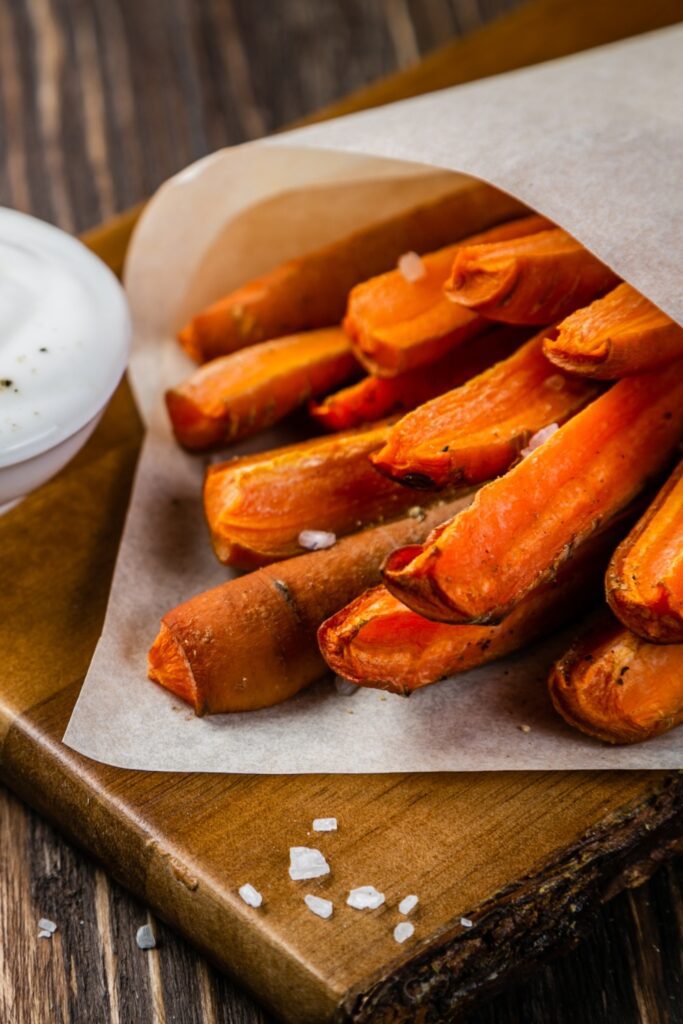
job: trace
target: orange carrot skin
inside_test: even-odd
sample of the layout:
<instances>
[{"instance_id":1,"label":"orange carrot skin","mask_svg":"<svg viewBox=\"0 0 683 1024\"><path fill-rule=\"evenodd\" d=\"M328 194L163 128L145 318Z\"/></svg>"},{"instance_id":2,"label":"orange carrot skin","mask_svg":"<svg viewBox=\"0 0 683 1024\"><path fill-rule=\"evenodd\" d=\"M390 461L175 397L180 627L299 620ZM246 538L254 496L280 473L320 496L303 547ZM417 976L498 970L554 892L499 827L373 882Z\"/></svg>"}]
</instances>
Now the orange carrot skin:
<instances>
[{"instance_id":1,"label":"orange carrot skin","mask_svg":"<svg viewBox=\"0 0 683 1024\"><path fill-rule=\"evenodd\" d=\"M551 698L557 711L571 725L592 737L612 744L626 744L644 741L666 732L683 722L683 645L655 645L643 641L605 613L597 625L556 663L551 672L548 685Z\"/></svg>"},{"instance_id":2,"label":"orange carrot skin","mask_svg":"<svg viewBox=\"0 0 683 1024\"><path fill-rule=\"evenodd\" d=\"M483 487L470 507L408 559L397 552L388 559L384 572L385 583L398 598L426 617L449 622L498 623L527 593L553 575L575 545L632 500L652 478L663 471L683 433L683 372L676 365L655 373L623 379L567 423L504 476Z\"/></svg>"},{"instance_id":3,"label":"orange carrot skin","mask_svg":"<svg viewBox=\"0 0 683 1024\"><path fill-rule=\"evenodd\" d=\"M545 353L554 364L566 370L599 379L615 379L652 370L683 357L683 329L627 283L622 283L601 298L571 314L548 337L545 344Z\"/></svg>"},{"instance_id":4,"label":"orange carrot skin","mask_svg":"<svg viewBox=\"0 0 683 1024\"><path fill-rule=\"evenodd\" d=\"M683 463L682 461L635 527L614 553L606 574L606 595L612 610L626 627L652 643L683 644Z\"/></svg>"},{"instance_id":5,"label":"orange carrot skin","mask_svg":"<svg viewBox=\"0 0 683 1024\"><path fill-rule=\"evenodd\" d=\"M311 416L321 425L331 431L351 429L411 409L448 390L457 387L486 369L494 363L509 356L527 336L518 329L497 329L462 345L436 362L390 378L368 376L319 402L310 405Z\"/></svg>"},{"instance_id":6,"label":"orange carrot skin","mask_svg":"<svg viewBox=\"0 0 683 1024\"><path fill-rule=\"evenodd\" d=\"M197 714L250 711L280 703L323 676L327 670L315 640L320 622L369 586L379 582L379 567L384 557L397 545L419 541L437 524L472 499L466 498L448 503L438 502L417 517L410 517L342 539L334 547L294 558L230 581L194 597L168 612L162 619L160 631L149 653L149 677L189 704Z\"/></svg>"},{"instance_id":7,"label":"orange carrot skin","mask_svg":"<svg viewBox=\"0 0 683 1024\"><path fill-rule=\"evenodd\" d=\"M563 230L555 228L513 241L463 247L458 251L446 289L449 299L463 307L492 319L515 324L544 325L565 317L617 284L619 279L616 275Z\"/></svg>"},{"instance_id":8,"label":"orange carrot skin","mask_svg":"<svg viewBox=\"0 0 683 1024\"><path fill-rule=\"evenodd\" d=\"M240 440L272 425L314 395L320 395L351 376L358 366L342 328L328 328L265 342L214 360L196 370L188 380L165 393L166 403L176 440L189 451L205 451Z\"/></svg>"},{"instance_id":9,"label":"orange carrot skin","mask_svg":"<svg viewBox=\"0 0 683 1024\"><path fill-rule=\"evenodd\" d=\"M431 400L405 416L390 430L386 444L372 456L372 462L380 472L405 485L429 489L486 481L505 471L517 458L532 436L540 429L553 423L562 424L596 396L596 388L584 380L567 377L550 364L543 353L544 332L540 332L515 352L458 388Z\"/></svg>"},{"instance_id":10,"label":"orange carrot skin","mask_svg":"<svg viewBox=\"0 0 683 1024\"><path fill-rule=\"evenodd\" d=\"M322 624L318 632L318 640L323 656L332 670L357 684L403 694L501 658L557 628L600 596L603 568L616 539L622 535L627 524L620 518L579 547L555 578L528 594L498 625L450 625L429 620L406 607L383 586L378 586L361 595Z\"/></svg>"},{"instance_id":11,"label":"orange carrot skin","mask_svg":"<svg viewBox=\"0 0 683 1024\"><path fill-rule=\"evenodd\" d=\"M409 490L383 477L374 470L367 456L384 442L388 427L383 423L370 428L314 439L254 456L247 456L209 467L205 480L204 504L214 549L221 562L241 568L250 568L303 553L297 537L302 530L319 530L333 533L339 537L369 525L399 516L415 504L415 495Z\"/></svg>"},{"instance_id":12,"label":"orange carrot skin","mask_svg":"<svg viewBox=\"0 0 683 1024\"><path fill-rule=\"evenodd\" d=\"M449 302L443 292L454 258L461 247L475 241L507 239L547 228L550 223L543 218L535 215L500 225L470 239L422 256L424 276L415 281L408 281L398 268L359 284L350 292L344 327L353 342L356 356L373 375L390 377L405 373L438 359L464 342L485 332L490 326L485 319L466 309Z\"/></svg>"},{"instance_id":13,"label":"orange carrot skin","mask_svg":"<svg viewBox=\"0 0 683 1024\"><path fill-rule=\"evenodd\" d=\"M220 299L194 317L179 334L179 341L191 357L202 362L268 339L339 323L343 316L349 291L356 283L392 267L403 252L410 250L422 252L442 246L457 238L524 211L517 201L480 182L473 182L466 187L362 229L331 244L285 263Z\"/></svg>"}]
</instances>

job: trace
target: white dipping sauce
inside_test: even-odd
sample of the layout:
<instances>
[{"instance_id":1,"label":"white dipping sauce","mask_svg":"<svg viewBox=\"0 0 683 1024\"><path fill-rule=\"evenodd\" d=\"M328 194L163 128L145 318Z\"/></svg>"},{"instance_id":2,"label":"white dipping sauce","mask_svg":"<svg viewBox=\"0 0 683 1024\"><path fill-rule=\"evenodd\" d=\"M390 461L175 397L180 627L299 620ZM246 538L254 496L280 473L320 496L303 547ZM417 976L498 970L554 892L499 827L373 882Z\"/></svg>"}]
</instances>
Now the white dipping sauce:
<instances>
[{"instance_id":1,"label":"white dipping sauce","mask_svg":"<svg viewBox=\"0 0 683 1024\"><path fill-rule=\"evenodd\" d=\"M48 450L76 432L97 415L112 394L125 368L130 344L130 323L122 290L108 268L79 242L50 225L14 211L0 208L0 466L13 464Z\"/></svg>"}]
</instances>

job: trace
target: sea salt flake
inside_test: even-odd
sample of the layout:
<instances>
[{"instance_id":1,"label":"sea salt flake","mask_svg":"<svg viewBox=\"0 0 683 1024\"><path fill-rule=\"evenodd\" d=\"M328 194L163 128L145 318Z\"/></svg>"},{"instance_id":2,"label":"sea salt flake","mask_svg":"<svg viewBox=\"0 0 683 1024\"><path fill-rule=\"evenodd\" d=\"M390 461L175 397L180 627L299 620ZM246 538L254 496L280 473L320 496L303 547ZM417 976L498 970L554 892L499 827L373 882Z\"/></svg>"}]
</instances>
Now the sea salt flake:
<instances>
[{"instance_id":1,"label":"sea salt flake","mask_svg":"<svg viewBox=\"0 0 683 1024\"><path fill-rule=\"evenodd\" d=\"M156 947L156 939L152 927L148 924L139 927L136 933L136 942L139 948L144 950L151 949Z\"/></svg>"},{"instance_id":2,"label":"sea salt flake","mask_svg":"<svg viewBox=\"0 0 683 1024\"><path fill-rule=\"evenodd\" d=\"M414 925L406 920L396 925L393 934L394 940L398 943L402 943L413 936L414 932Z\"/></svg>"},{"instance_id":3,"label":"sea salt flake","mask_svg":"<svg viewBox=\"0 0 683 1024\"><path fill-rule=\"evenodd\" d=\"M553 423L542 428L531 437L528 444L521 452L521 457L526 457L548 440L559 428L559 424Z\"/></svg>"},{"instance_id":4,"label":"sea salt flake","mask_svg":"<svg viewBox=\"0 0 683 1024\"><path fill-rule=\"evenodd\" d=\"M330 873L330 868L323 854L317 848L293 847L290 850L290 858L289 875L292 880L302 880L319 877Z\"/></svg>"},{"instance_id":5,"label":"sea salt flake","mask_svg":"<svg viewBox=\"0 0 683 1024\"><path fill-rule=\"evenodd\" d=\"M308 529L300 532L298 536L298 541L299 545L307 550L314 551L326 549L335 545L337 539L335 533L319 530Z\"/></svg>"},{"instance_id":6,"label":"sea salt flake","mask_svg":"<svg viewBox=\"0 0 683 1024\"><path fill-rule=\"evenodd\" d=\"M46 931L52 935L57 929L56 923L49 919L45 918L40 918L38 922L38 928L42 931Z\"/></svg>"},{"instance_id":7,"label":"sea salt flake","mask_svg":"<svg viewBox=\"0 0 683 1024\"><path fill-rule=\"evenodd\" d=\"M304 898L304 902L311 912L324 919L331 918L333 911L333 905L332 901L308 893Z\"/></svg>"},{"instance_id":8,"label":"sea salt flake","mask_svg":"<svg viewBox=\"0 0 683 1024\"><path fill-rule=\"evenodd\" d=\"M245 903L254 908L261 907L263 900L262 894L250 883L246 883L240 887L238 891L240 896Z\"/></svg>"},{"instance_id":9,"label":"sea salt flake","mask_svg":"<svg viewBox=\"0 0 683 1024\"><path fill-rule=\"evenodd\" d=\"M369 885L356 888L350 891L347 900L347 904L355 909L363 910L366 909L376 909L385 902L385 895L377 890L374 886Z\"/></svg>"},{"instance_id":10,"label":"sea salt flake","mask_svg":"<svg viewBox=\"0 0 683 1024\"><path fill-rule=\"evenodd\" d=\"M336 676L334 683L336 691L340 696L351 696L357 692L359 688L359 686L340 676Z\"/></svg>"},{"instance_id":11,"label":"sea salt flake","mask_svg":"<svg viewBox=\"0 0 683 1024\"><path fill-rule=\"evenodd\" d=\"M417 905L419 901L419 899L417 895L412 894L407 896L399 903L398 907L399 913L406 915L410 914Z\"/></svg>"},{"instance_id":12,"label":"sea salt flake","mask_svg":"<svg viewBox=\"0 0 683 1024\"><path fill-rule=\"evenodd\" d=\"M314 831L321 832L337 831L337 821L336 817L329 817L327 818L317 818L313 820L312 826Z\"/></svg>"},{"instance_id":13,"label":"sea salt flake","mask_svg":"<svg viewBox=\"0 0 683 1024\"><path fill-rule=\"evenodd\" d=\"M468 929L473 927L473 920L463 917L460 920L461 926Z\"/></svg>"},{"instance_id":14,"label":"sea salt flake","mask_svg":"<svg viewBox=\"0 0 683 1024\"><path fill-rule=\"evenodd\" d=\"M400 256L397 266L399 271L406 281L413 283L425 277L426 273L426 269L423 261L419 255L413 251L408 251Z\"/></svg>"},{"instance_id":15,"label":"sea salt flake","mask_svg":"<svg viewBox=\"0 0 683 1024\"><path fill-rule=\"evenodd\" d=\"M43 939L48 938L46 939L51 939L53 933L48 930L41 929L38 933L38 938Z\"/></svg>"}]
</instances>

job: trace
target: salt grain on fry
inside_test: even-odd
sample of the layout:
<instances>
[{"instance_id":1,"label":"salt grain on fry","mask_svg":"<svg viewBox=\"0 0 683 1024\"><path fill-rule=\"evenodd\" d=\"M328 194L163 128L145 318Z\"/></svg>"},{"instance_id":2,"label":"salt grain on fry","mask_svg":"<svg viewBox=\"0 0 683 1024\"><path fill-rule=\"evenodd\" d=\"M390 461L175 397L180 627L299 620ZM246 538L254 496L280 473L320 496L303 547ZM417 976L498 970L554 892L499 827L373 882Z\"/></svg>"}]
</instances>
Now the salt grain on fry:
<instances>
[{"instance_id":1,"label":"salt grain on fry","mask_svg":"<svg viewBox=\"0 0 683 1024\"><path fill-rule=\"evenodd\" d=\"M325 531L309 529L301 531L298 536L298 542L301 547L310 551L314 551L326 549L335 545L337 537L334 533Z\"/></svg>"},{"instance_id":2,"label":"salt grain on fry","mask_svg":"<svg viewBox=\"0 0 683 1024\"><path fill-rule=\"evenodd\" d=\"M553 374L544 380L544 387L557 391L560 391L564 389L567 380L560 374Z\"/></svg>"},{"instance_id":3,"label":"salt grain on fry","mask_svg":"<svg viewBox=\"0 0 683 1024\"><path fill-rule=\"evenodd\" d=\"M460 920L461 926L468 929L473 927L473 921L467 918L463 917Z\"/></svg>"},{"instance_id":4,"label":"salt grain on fry","mask_svg":"<svg viewBox=\"0 0 683 1024\"><path fill-rule=\"evenodd\" d=\"M242 885L238 891L240 896L245 903L254 908L261 907L263 900L262 894L252 885L247 883Z\"/></svg>"},{"instance_id":5,"label":"salt grain on fry","mask_svg":"<svg viewBox=\"0 0 683 1024\"><path fill-rule=\"evenodd\" d=\"M413 936L414 932L414 927L412 923L404 921L396 925L393 934L394 940L398 943L402 943Z\"/></svg>"},{"instance_id":6,"label":"salt grain on fry","mask_svg":"<svg viewBox=\"0 0 683 1024\"><path fill-rule=\"evenodd\" d=\"M361 886L350 891L347 900L347 904L355 909L361 910L368 909L376 909L384 903L385 899L384 893L379 892L375 887L371 886Z\"/></svg>"},{"instance_id":7,"label":"salt grain on fry","mask_svg":"<svg viewBox=\"0 0 683 1024\"><path fill-rule=\"evenodd\" d=\"M329 817L327 818L317 818L313 820L312 826L314 831L321 832L337 831L337 819L334 817Z\"/></svg>"},{"instance_id":8,"label":"salt grain on fry","mask_svg":"<svg viewBox=\"0 0 683 1024\"><path fill-rule=\"evenodd\" d=\"M413 283L425 277L426 271L423 261L417 253L412 250L401 255L397 265L399 271L406 281Z\"/></svg>"},{"instance_id":9,"label":"salt grain on fry","mask_svg":"<svg viewBox=\"0 0 683 1024\"><path fill-rule=\"evenodd\" d=\"M560 428L558 423L552 423L541 429L531 437L527 446L520 453L522 457L526 457L539 447Z\"/></svg>"},{"instance_id":10,"label":"salt grain on fry","mask_svg":"<svg viewBox=\"0 0 683 1024\"><path fill-rule=\"evenodd\" d=\"M304 898L304 902L311 912L324 919L331 918L333 911L333 903L329 900L308 893Z\"/></svg>"},{"instance_id":11,"label":"salt grain on fry","mask_svg":"<svg viewBox=\"0 0 683 1024\"><path fill-rule=\"evenodd\" d=\"M406 915L410 914L417 905L419 901L418 895L408 895L399 903L398 907L399 913Z\"/></svg>"},{"instance_id":12,"label":"salt grain on fry","mask_svg":"<svg viewBox=\"0 0 683 1024\"><path fill-rule=\"evenodd\" d=\"M291 847L290 852L290 858L289 875L292 880L302 880L319 877L330 873L330 868L323 854L315 848L299 847Z\"/></svg>"}]
</instances>

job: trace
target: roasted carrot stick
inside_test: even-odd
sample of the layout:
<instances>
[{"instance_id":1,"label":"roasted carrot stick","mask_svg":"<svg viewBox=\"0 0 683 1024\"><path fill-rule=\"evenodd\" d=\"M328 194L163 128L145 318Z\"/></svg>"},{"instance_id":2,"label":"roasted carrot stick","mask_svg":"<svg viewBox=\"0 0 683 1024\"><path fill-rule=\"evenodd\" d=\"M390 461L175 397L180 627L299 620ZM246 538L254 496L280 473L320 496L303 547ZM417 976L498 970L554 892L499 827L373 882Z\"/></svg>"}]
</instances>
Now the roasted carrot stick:
<instances>
[{"instance_id":1,"label":"roasted carrot stick","mask_svg":"<svg viewBox=\"0 0 683 1024\"><path fill-rule=\"evenodd\" d=\"M359 685L408 694L414 690L505 656L551 631L587 607L590 600L600 596L603 569L613 545L626 527L621 517L579 546L552 581L548 581L529 594L497 625L451 625L428 620L405 606L383 586L378 586L362 594L323 623L317 633L322 654L332 670Z\"/></svg>"},{"instance_id":2,"label":"roasted carrot stick","mask_svg":"<svg viewBox=\"0 0 683 1024\"><path fill-rule=\"evenodd\" d=\"M267 707L287 699L325 674L326 666L316 644L316 631L321 621L367 587L378 582L381 561L395 546L422 540L433 527L472 499L463 498L449 503L437 503L416 517L410 517L343 539L334 547L297 557L228 582L188 600L164 615L159 633L149 653L149 677L192 705L197 714L244 711Z\"/></svg>"},{"instance_id":3,"label":"roasted carrot stick","mask_svg":"<svg viewBox=\"0 0 683 1024\"><path fill-rule=\"evenodd\" d=\"M435 362L391 378L368 376L319 402L310 405L310 412L315 420L329 430L350 429L418 406L435 396L458 386L512 353L527 336L517 328L492 330L482 337L469 341Z\"/></svg>"},{"instance_id":4,"label":"roasted carrot stick","mask_svg":"<svg viewBox=\"0 0 683 1024\"><path fill-rule=\"evenodd\" d=\"M520 239L498 243L467 246L459 249L454 262L451 277L446 286L446 293L453 302L489 318L515 324L547 324L566 316L617 284L619 277L559 227Z\"/></svg>"},{"instance_id":5,"label":"roasted carrot stick","mask_svg":"<svg viewBox=\"0 0 683 1024\"><path fill-rule=\"evenodd\" d=\"M209 467L205 481L204 504L215 552L220 561L243 568L250 568L302 553L299 536L302 531L320 531L342 536L365 526L398 516L415 504L415 493L377 474L369 461L368 455L384 442L388 427L384 423L370 428L311 440L254 456L247 456Z\"/></svg>"},{"instance_id":6,"label":"roasted carrot stick","mask_svg":"<svg viewBox=\"0 0 683 1024\"><path fill-rule=\"evenodd\" d=\"M544 332L540 332L514 353L461 386L426 403L404 417L390 430L385 445L372 456L372 462L380 472L406 485L423 488L434 488L485 481L505 471L532 437L542 428L567 420L595 396L596 389L583 380L568 377L558 371L543 355Z\"/></svg>"},{"instance_id":7,"label":"roasted carrot stick","mask_svg":"<svg viewBox=\"0 0 683 1024\"><path fill-rule=\"evenodd\" d=\"M328 328L303 333L259 344L214 360L196 370L184 383L166 392L166 403L176 439L188 450L200 451L236 441L262 430L276 422L313 395L320 395L349 377L357 366L348 339L341 328Z\"/></svg>"},{"instance_id":8,"label":"roasted carrot stick","mask_svg":"<svg viewBox=\"0 0 683 1024\"><path fill-rule=\"evenodd\" d=\"M623 379L568 422L504 476L481 488L473 504L417 551L396 552L388 559L383 576L390 590L413 609L430 618L453 622L498 623L527 593L553 575L575 545L632 500L665 467L683 433L683 374L679 365L658 372Z\"/></svg>"},{"instance_id":9,"label":"roasted carrot stick","mask_svg":"<svg viewBox=\"0 0 683 1024\"><path fill-rule=\"evenodd\" d=\"M332 244L289 261L227 295L193 318L180 333L179 340L188 353L199 361L205 361L261 341L308 329L334 325L342 319L349 291L357 283L394 265L401 254L409 250L423 252L438 247L511 216L519 215L525 209L517 201L485 184L473 181L463 188L360 230Z\"/></svg>"},{"instance_id":10,"label":"roasted carrot stick","mask_svg":"<svg viewBox=\"0 0 683 1024\"><path fill-rule=\"evenodd\" d=\"M611 743L622 744L643 741L668 731L683 721L683 645L657 645L644 642L606 613L596 627L555 664L549 678L549 692L555 708L569 724L598 739Z\"/></svg>"},{"instance_id":11,"label":"roasted carrot stick","mask_svg":"<svg viewBox=\"0 0 683 1024\"><path fill-rule=\"evenodd\" d=\"M571 314L548 337L545 344L545 354L556 365L569 371L601 379L614 379L655 369L683 356L683 329L627 283L622 283L601 298Z\"/></svg>"},{"instance_id":12,"label":"roasted carrot stick","mask_svg":"<svg viewBox=\"0 0 683 1024\"><path fill-rule=\"evenodd\" d=\"M683 644L683 461L681 463L626 539L618 547L610 563L606 577L606 594L611 608L625 626L647 640L658 643Z\"/></svg>"},{"instance_id":13,"label":"roasted carrot stick","mask_svg":"<svg viewBox=\"0 0 683 1024\"><path fill-rule=\"evenodd\" d=\"M447 300L443 290L455 257L461 246L477 242L505 240L545 230L550 223L540 216L531 216L500 225L465 241L427 254L417 264L417 277L408 276L400 269L393 270L358 285L350 292L344 326L353 342L356 355L369 371L378 376L394 376L434 361L468 339L484 332L490 326L484 318Z\"/></svg>"}]
</instances>

